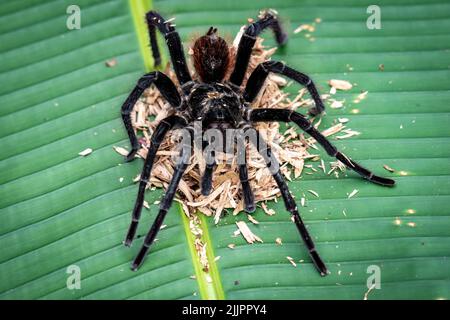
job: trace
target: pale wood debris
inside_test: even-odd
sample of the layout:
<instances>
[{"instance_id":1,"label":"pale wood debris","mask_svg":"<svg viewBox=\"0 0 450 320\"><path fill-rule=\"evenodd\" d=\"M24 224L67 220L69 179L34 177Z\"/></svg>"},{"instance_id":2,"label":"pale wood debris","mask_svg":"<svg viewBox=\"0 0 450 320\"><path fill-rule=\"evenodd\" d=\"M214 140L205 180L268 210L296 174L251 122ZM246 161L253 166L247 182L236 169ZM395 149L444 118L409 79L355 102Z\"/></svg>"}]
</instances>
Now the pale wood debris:
<instances>
[{"instance_id":1,"label":"pale wood debris","mask_svg":"<svg viewBox=\"0 0 450 320\"><path fill-rule=\"evenodd\" d=\"M328 84L338 90L341 90L346 91L352 89L353 85L348 81L344 80L332 79L328 81Z\"/></svg>"},{"instance_id":2,"label":"pale wood debris","mask_svg":"<svg viewBox=\"0 0 450 320\"><path fill-rule=\"evenodd\" d=\"M308 192L312 194L316 197L319 198L319 195L316 191L312 190L307 190Z\"/></svg>"},{"instance_id":3,"label":"pale wood debris","mask_svg":"<svg viewBox=\"0 0 450 320\"><path fill-rule=\"evenodd\" d=\"M286 257L291 264L295 267L297 267L297 265L292 257L288 256Z\"/></svg>"},{"instance_id":4,"label":"pale wood debris","mask_svg":"<svg viewBox=\"0 0 450 320\"><path fill-rule=\"evenodd\" d=\"M315 30L315 26L314 26L310 24L303 24L301 25L294 30L294 34L296 34L302 32L303 30L307 30L309 32L314 32Z\"/></svg>"},{"instance_id":5,"label":"pale wood debris","mask_svg":"<svg viewBox=\"0 0 450 320\"><path fill-rule=\"evenodd\" d=\"M106 61L105 60L105 65L110 68L115 67L117 64L117 59L113 58L111 59L110 59Z\"/></svg>"},{"instance_id":6,"label":"pale wood debris","mask_svg":"<svg viewBox=\"0 0 450 320\"><path fill-rule=\"evenodd\" d=\"M254 224L259 224L259 223L252 215L248 214L247 213L248 220Z\"/></svg>"},{"instance_id":7,"label":"pale wood debris","mask_svg":"<svg viewBox=\"0 0 450 320\"><path fill-rule=\"evenodd\" d=\"M117 147L115 146L113 147L116 152L123 156L127 156L129 152L129 151L122 147Z\"/></svg>"},{"instance_id":8,"label":"pale wood debris","mask_svg":"<svg viewBox=\"0 0 450 320\"><path fill-rule=\"evenodd\" d=\"M360 190L354 189L348 196L348 198L351 198L356 195L359 191Z\"/></svg>"},{"instance_id":9,"label":"pale wood debris","mask_svg":"<svg viewBox=\"0 0 450 320\"><path fill-rule=\"evenodd\" d=\"M78 153L80 156L84 156L83 157L88 155L92 153L94 151L90 148L87 148L82 151Z\"/></svg>"},{"instance_id":10,"label":"pale wood debris","mask_svg":"<svg viewBox=\"0 0 450 320\"><path fill-rule=\"evenodd\" d=\"M248 226L244 221L237 221L236 224L238 227L240 232L244 238L248 243L253 243L257 241L259 242L263 242L263 240L253 233Z\"/></svg>"}]
</instances>

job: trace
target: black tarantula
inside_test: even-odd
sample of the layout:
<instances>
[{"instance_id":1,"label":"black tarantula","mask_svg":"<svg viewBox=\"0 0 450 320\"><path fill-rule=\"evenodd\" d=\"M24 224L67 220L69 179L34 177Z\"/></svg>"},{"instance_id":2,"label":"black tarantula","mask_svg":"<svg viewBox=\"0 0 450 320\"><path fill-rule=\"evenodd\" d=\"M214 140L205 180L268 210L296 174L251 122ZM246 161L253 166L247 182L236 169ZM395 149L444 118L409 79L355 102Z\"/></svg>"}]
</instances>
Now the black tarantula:
<instances>
[{"instance_id":1,"label":"black tarantula","mask_svg":"<svg viewBox=\"0 0 450 320\"><path fill-rule=\"evenodd\" d=\"M371 182L385 186L393 186L395 181L374 174L337 150L311 123L305 116L295 111L283 109L252 109L250 105L261 89L270 72L285 76L306 87L316 105L309 112L314 116L324 111L324 105L312 80L306 75L293 69L278 61L267 61L258 65L249 78L245 88L241 88L253 47L259 34L268 28L272 29L277 43L282 46L286 43L287 37L280 24L275 11L269 10L261 14L259 20L248 25L243 33L239 43L234 65L231 64L228 46L225 40L217 35L217 29L211 27L206 34L197 39L193 47L193 63L199 79L193 80L187 66L181 40L174 26L155 11L148 12L146 16L155 65L159 65L161 61L156 35L156 27L164 35L168 47L173 68L179 83L179 88L163 73L156 71L143 75L122 106L122 116L132 148L125 160L132 161L140 146L133 129L130 114L136 102L143 92L153 84L157 87L161 94L173 108L175 113L162 120L157 126L153 134L141 175L138 194L132 214L132 220L124 244L130 246L135 236L144 200L144 194L158 149L168 131L177 128L185 128L192 130L194 121L201 121L203 128L220 127L228 127L244 130L253 129L252 123L274 121L293 122L317 141L329 155L336 158L352 170ZM187 161L180 161L174 170L173 177L161 202L159 212L145 239L142 247L132 264L132 271L139 268L156 236L173 201L177 187L187 166ZM297 206L279 169L271 171L282 195L286 208L291 214L294 222L307 248L313 263L323 277L328 273L327 268L316 250L313 242L299 214ZM238 165L245 210L250 213L255 210L254 197L248 181L247 167L245 163ZM202 194L207 195L210 191L215 161L207 163L201 182ZM258 134L258 142L255 146L268 165L278 162L271 154L270 149ZM228 79L224 79L230 68L231 74ZM237 151L245 154L245 149ZM182 158L188 157L182 154Z\"/></svg>"}]
</instances>

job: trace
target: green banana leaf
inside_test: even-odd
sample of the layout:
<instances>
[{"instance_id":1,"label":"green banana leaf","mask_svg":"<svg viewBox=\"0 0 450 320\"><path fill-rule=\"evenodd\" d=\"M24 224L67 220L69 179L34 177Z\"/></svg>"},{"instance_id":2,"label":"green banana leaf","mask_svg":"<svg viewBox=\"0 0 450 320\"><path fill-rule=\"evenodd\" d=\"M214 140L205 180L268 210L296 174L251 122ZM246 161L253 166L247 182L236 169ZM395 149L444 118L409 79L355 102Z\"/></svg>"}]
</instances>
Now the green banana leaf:
<instances>
[{"instance_id":1,"label":"green banana leaf","mask_svg":"<svg viewBox=\"0 0 450 320\"><path fill-rule=\"evenodd\" d=\"M450 2L443 0L384 0L376 2L381 10L381 29L372 30L366 27L367 7L373 3L367 0L204 1L169 0L163 1L77 0L81 13L81 29L69 30L66 25L68 0L0 1L0 299L448 299L450 295L450 179L450 70ZM212 25L217 26L221 34L231 40L248 17L256 17L260 9L270 7L277 9L291 37L287 46L272 57L312 76L322 94L328 92L328 79L344 79L356 84L352 90L337 94L336 99L346 99L345 108L328 109L320 127L326 128L339 118L348 118L351 128L362 133L349 139L332 141L342 150L379 174L392 177L398 182L394 188L385 188L368 183L350 171L338 179L323 173L307 174L288 184L297 200L305 194L308 200L301 212L330 271L328 277L320 277L311 263L296 230L281 202L268 204L277 214L269 217L259 208L254 216L260 223L249 227L265 242L248 245L242 237L232 237L238 220L248 221L245 214L227 215L216 226L211 218L201 218L211 268L209 276L204 275L197 259L187 219L177 204L173 206L145 264L138 272L132 272L128 265L139 249L141 237L130 250L122 245L137 190L132 180L141 170L142 160L127 163L113 150L113 146L128 147L128 142L120 117L120 106L138 78L152 65L141 14L152 7L168 18L176 17L177 28L186 43ZM161 189L145 194L151 208L144 212L138 233L145 234L157 212ZM303 33L292 33L301 24L313 22L320 18L309 38ZM374 266L379 270L381 287L367 287ZM73 265L79 268L81 281L78 289L70 286ZM367 97L358 103L354 101L362 91L368 91ZM93 153L83 158L77 154L88 147ZM265 45L276 45L267 31ZM104 65L111 58L118 62L113 68ZM383 169L385 165L395 169L393 173ZM333 159L318 151L327 162ZM320 197L313 196L306 190L314 190ZM291 257L298 266L293 266L286 257ZM355 196L347 198L353 190L359 190ZM277 237L282 238L282 246L275 243Z\"/></svg>"}]
</instances>

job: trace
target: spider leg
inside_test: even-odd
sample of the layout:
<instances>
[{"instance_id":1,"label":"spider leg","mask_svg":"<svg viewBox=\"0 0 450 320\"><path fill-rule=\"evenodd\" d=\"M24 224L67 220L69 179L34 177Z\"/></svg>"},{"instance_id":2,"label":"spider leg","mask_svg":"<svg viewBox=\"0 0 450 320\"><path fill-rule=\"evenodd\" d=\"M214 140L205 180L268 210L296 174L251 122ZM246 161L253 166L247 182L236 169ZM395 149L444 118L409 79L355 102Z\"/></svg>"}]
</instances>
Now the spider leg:
<instances>
[{"instance_id":1,"label":"spider leg","mask_svg":"<svg viewBox=\"0 0 450 320\"><path fill-rule=\"evenodd\" d=\"M160 229L165 217L173 202L174 197L176 193L178 186L183 174L187 167L191 153L187 150L183 149L181 152L180 160L177 164L171 181L170 182L166 192L161 202L159 212L153 224L150 229L145 238L144 243L139 252L132 263L131 268L134 272L138 269L143 262L146 255L156 236Z\"/></svg>"},{"instance_id":2,"label":"spider leg","mask_svg":"<svg viewBox=\"0 0 450 320\"><path fill-rule=\"evenodd\" d=\"M271 154L271 149L260 135L258 132L257 135L258 141L253 141L258 151L263 157L270 170L272 175L278 186L282 195L286 209L292 214L292 219L296 226L307 248L314 265L319 272L321 276L327 275L328 271L326 266L317 252L313 241L307 229L302 220L298 211L297 206L279 169L279 164L275 156Z\"/></svg>"},{"instance_id":3,"label":"spider leg","mask_svg":"<svg viewBox=\"0 0 450 320\"><path fill-rule=\"evenodd\" d=\"M146 19L149 30L151 48L156 67L161 63L161 59L156 36L156 28L158 28L165 38L169 51L173 67L178 80L181 85L186 83L192 81L186 62L182 43L178 33L172 23L166 20L158 13L154 11L149 11L146 15Z\"/></svg>"},{"instance_id":4,"label":"spider leg","mask_svg":"<svg viewBox=\"0 0 450 320\"><path fill-rule=\"evenodd\" d=\"M304 131L316 140L325 150L329 155L336 158L341 162L346 165L346 167L354 171L369 181L384 186L394 186L395 181L391 179L378 176L360 165L342 153L337 150L338 149L325 138L303 115L294 111L285 109L257 109L251 111L249 118L250 121L273 121L294 122Z\"/></svg>"},{"instance_id":5,"label":"spider leg","mask_svg":"<svg viewBox=\"0 0 450 320\"><path fill-rule=\"evenodd\" d=\"M241 38L238 47L234 69L230 77L230 82L238 87L242 84L248 65L253 47L256 41L257 36L267 28L271 28L274 33L276 41L279 45L284 45L287 40L287 35L282 28L278 19L274 12L269 10L264 15L264 16L255 22L247 26L244 33Z\"/></svg>"},{"instance_id":6,"label":"spider leg","mask_svg":"<svg viewBox=\"0 0 450 320\"><path fill-rule=\"evenodd\" d=\"M315 107L311 108L309 112L313 115L321 114L325 109L324 105L316 88L312 80L307 75L297 71L285 65L284 63L276 61L266 61L266 62L259 64L255 70L252 73L247 83L244 94L244 99L249 102L253 101L260 91L266 79L270 72L281 74L293 80L306 87L315 103Z\"/></svg>"},{"instance_id":7,"label":"spider leg","mask_svg":"<svg viewBox=\"0 0 450 320\"><path fill-rule=\"evenodd\" d=\"M155 84L164 98L168 101L171 106L175 108L179 107L181 103L181 98L173 82L163 73L157 71L146 74L139 79L136 85L123 104L121 108L121 114L132 148L130 152L126 157L127 162L134 160L135 155L139 149L140 145L133 129L130 115L136 102L142 94L151 84Z\"/></svg>"},{"instance_id":8,"label":"spider leg","mask_svg":"<svg viewBox=\"0 0 450 320\"><path fill-rule=\"evenodd\" d=\"M239 176L242 188L244 203L244 208L246 212L251 213L256 210L254 195L250 185L248 177L247 158L247 152L244 137L238 135L237 140L237 152L238 162Z\"/></svg>"},{"instance_id":9,"label":"spider leg","mask_svg":"<svg viewBox=\"0 0 450 320\"><path fill-rule=\"evenodd\" d=\"M161 121L156 128L151 138L151 142L141 175L140 180L138 194L132 214L132 220L127 234L124 243L126 246L130 246L134 238L137 229L143 205L145 191L156 156L157 151L167 132L177 126L184 126L187 124L183 118L174 115L166 118Z\"/></svg>"}]
</instances>

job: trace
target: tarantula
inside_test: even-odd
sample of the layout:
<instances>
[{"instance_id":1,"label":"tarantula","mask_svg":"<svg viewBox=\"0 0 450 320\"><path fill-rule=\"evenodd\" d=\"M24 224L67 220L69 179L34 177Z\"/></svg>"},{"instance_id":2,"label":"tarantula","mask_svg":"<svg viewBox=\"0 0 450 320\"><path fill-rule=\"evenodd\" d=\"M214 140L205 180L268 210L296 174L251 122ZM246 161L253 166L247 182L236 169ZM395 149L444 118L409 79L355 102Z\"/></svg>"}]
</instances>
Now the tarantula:
<instances>
[{"instance_id":1,"label":"tarantula","mask_svg":"<svg viewBox=\"0 0 450 320\"><path fill-rule=\"evenodd\" d=\"M177 128L186 128L192 132L194 121L201 121L203 128L233 128L245 131L253 129L252 122L267 122L272 121L293 122L317 141L329 155L336 158L349 168L371 182L385 186L392 186L396 183L390 179L377 176L342 153L319 132L304 115L291 110L281 109L252 109L250 105L262 88L269 73L276 73L287 77L306 87L316 105L308 111L311 115L317 115L324 111L324 105L312 80L306 75L293 69L278 61L267 61L259 64L249 77L245 88L241 88L253 47L259 34L268 28L272 29L277 45L285 45L287 38L274 10L263 11L259 19L246 27L240 39L234 64L231 63L229 48L225 40L218 36L216 28L211 27L205 35L196 39L193 48L193 64L199 79L192 79L186 63L183 47L179 35L174 26L155 11L150 11L146 15L153 57L156 65L160 64L161 60L156 37L156 27L164 35L168 47L173 68L179 84L178 89L168 76L158 71L151 72L142 76L122 106L122 117L132 148L125 161L133 161L140 145L133 129L130 115L136 102L145 90L154 84L175 112L160 122L154 130L140 179L138 194L132 214L132 220L124 244L130 246L135 236L144 200L144 194L158 149L168 131ZM177 163L171 180L160 204L160 210L144 241L143 245L131 266L133 272L139 268L156 236L173 201L178 185L187 166L187 154L182 154L183 161ZM278 167L270 171L278 186L285 204L307 248L313 263L321 275L325 276L328 272L299 214L298 208ZM245 211L252 213L255 209L254 197L248 179L247 167L245 161L238 165ZM209 155L212 160L207 162L201 182L201 190L204 195L209 194L212 186L212 175L215 165L213 152ZM268 146L256 132L258 138L255 147L269 166L277 163ZM245 147L237 151L245 156ZM230 77L224 79L230 70Z\"/></svg>"}]
</instances>

